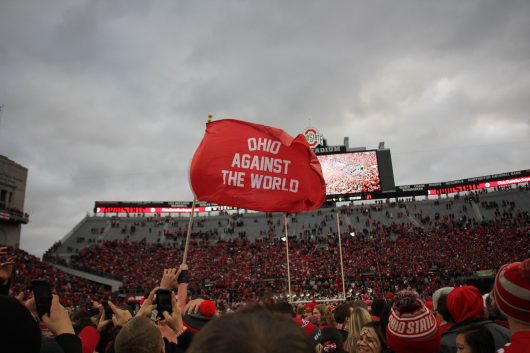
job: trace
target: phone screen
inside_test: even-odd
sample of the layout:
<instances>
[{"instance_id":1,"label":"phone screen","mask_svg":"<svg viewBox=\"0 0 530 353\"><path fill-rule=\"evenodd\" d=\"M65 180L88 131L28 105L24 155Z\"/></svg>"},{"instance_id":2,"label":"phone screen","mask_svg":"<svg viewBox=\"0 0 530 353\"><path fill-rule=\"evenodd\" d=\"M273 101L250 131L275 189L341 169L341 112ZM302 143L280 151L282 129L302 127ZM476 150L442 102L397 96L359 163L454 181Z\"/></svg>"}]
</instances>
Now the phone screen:
<instances>
[{"instance_id":1,"label":"phone screen","mask_svg":"<svg viewBox=\"0 0 530 353\"><path fill-rule=\"evenodd\" d=\"M41 319L44 314L48 313L49 315L52 301L52 297L51 286L47 281L43 280L34 280L32 283L32 290L34 295L37 311L37 312Z\"/></svg>"},{"instance_id":2,"label":"phone screen","mask_svg":"<svg viewBox=\"0 0 530 353\"><path fill-rule=\"evenodd\" d=\"M159 289L156 294L156 302L158 314L158 317L163 318L163 311L166 311L171 314L172 313L171 298L171 291L163 289Z\"/></svg>"}]
</instances>

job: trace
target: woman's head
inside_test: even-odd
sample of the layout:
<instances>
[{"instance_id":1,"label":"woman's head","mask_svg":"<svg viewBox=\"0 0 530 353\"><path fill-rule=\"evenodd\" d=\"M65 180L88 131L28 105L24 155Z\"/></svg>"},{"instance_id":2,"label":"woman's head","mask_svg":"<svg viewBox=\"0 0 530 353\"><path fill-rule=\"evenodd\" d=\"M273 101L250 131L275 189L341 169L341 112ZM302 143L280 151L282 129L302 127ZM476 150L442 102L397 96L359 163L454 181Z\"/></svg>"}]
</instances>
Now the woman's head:
<instances>
[{"instance_id":1,"label":"woman's head","mask_svg":"<svg viewBox=\"0 0 530 353\"><path fill-rule=\"evenodd\" d=\"M358 307L351 308L351 312L347 322L348 332L348 336L346 342L346 349L351 352L354 351L354 347L356 347L357 341L360 335L362 329L367 323L371 321L371 317L368 311L364 308L360 306L356 306Z\"/></svg>"},{"instance_id":2,"label":"woman's head","mask_svg":"<svg viewBox=\"0 0 530 353\"><path fill-rule=\"evenodd\" d=\"M378 322L367 322L362 328L356 344L356 353L381 353L386 347L386 341L382 331Z\"/></svg>"},{"instance_id":3,"label":"woman's head","mask_svg":"<svg viewBox=\"0 0 530 353\"><path fill-rule=\"evenodd\" d=\"M478 325L470 325L462 328L457 331L456 341L457 353L495 353L495 348L494 339L489 331L486 327Z\"/></svg>"}]
</instances>

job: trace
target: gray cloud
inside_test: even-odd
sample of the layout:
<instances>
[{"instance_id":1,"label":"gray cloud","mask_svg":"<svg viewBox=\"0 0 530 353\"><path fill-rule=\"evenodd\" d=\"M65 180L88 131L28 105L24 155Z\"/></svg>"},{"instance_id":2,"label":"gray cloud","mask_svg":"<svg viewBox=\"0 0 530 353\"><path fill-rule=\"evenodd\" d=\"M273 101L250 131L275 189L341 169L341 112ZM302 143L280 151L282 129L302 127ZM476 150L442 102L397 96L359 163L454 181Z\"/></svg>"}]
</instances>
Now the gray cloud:
<instances>
[{"instance_id":1,"label":"gray cloud","mask_svg":"<svg viewBox=\"0 0 530 353\"><path fill-rule=\"evenodd\" d=\"M294 136L310 124L320 129L330 144L340 144L347 135L351 146L376 147L381 140L392 150L395 178L398 184L432 182L528 168L530 132L529 106L530 8L529 1L374 1L366 2L336 1L328 3L313 1L154 1L48 1L46 6L36 1L4 0L0 6L0 103L6 105L0 126L0 153L30 168L26 202L32 223L23 227L22 247L38 255L68 232L93 207L94 200L192 200L187 177L190 159L203 134L206 116L212 112L216 118L231 117L283 128Z\"/></svg>"}]
</instances>

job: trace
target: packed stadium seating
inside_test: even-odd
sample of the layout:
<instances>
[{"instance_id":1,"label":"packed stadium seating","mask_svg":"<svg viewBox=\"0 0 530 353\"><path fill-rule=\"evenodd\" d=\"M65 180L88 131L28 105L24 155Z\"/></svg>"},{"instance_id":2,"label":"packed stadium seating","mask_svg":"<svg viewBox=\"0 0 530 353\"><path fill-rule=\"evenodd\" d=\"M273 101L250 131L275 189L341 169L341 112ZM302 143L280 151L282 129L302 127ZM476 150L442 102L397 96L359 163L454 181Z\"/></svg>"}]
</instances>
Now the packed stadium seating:
<instances>
[{"instance_id":1,"label":"packed stadium seating","mask_svg":"<svg viewBox=\"0 0 530 353\"><path fill-rule=\"evenodd\" d=\"M44 278L50 281L54 285L54 289L58 295L65 299L64 302L66 306L73 306L74 304L80 308L86 309L91 307L93 301L99 301L104 298L110 298L112 294L109 288L97 283L89 281L79 277L67 274L59 270L47 263L41 261L36 257L20 249L10 249L10 256L16 256L16 264L14 270L11 289L13 294L18 294L23 292L27 298L31 294L29 290L32 280Z\"/></svg>"},{"instance_id":2,"label":"packed stadium seating","mask_svg":"<svg viewBox=\"0 0 530 353\"><path fill-rule=\"evenodd\" d=\"M504 263L527 257L530 246L528 231L529 193L526 187L500 191L475 193L455 197L421 201L377 202L369 204L322 209L317 211L288 215L291 281L292 291L300 299L337 297L341 295L342 285L336 227L336 212L340 215L346 289L350 295L374 295L411 286L428 295L435 289L475 275L475 271L495 269ZM203 296L241 300L287 291L286 247L280 239L284 231L284 214L249 213L231 215L199 216L194 223L188 262L192 271L192 287ZM45 255L45 260L64 264L84 271L121 279L124 283L122 293L144 293L155 285L163 268L177 266L181 260L188 221L188 217L147 217L132 215L128 217L87 217L60 243L55 244Z\"/></svg>"}]
</instances>

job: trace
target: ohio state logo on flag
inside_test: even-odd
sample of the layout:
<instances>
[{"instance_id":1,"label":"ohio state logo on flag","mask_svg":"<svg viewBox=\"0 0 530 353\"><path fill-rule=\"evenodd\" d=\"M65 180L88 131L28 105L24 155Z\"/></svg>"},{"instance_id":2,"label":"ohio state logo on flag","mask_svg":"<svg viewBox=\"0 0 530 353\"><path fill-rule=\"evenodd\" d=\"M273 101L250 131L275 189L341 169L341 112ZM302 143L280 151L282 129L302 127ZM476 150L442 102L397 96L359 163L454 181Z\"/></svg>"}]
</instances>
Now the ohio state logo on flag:
<instances>
[{"instance_id":1,"label":"ohio state logo on flag","mask_svg":"<svg viewBox=\"0 0 530 353\"><path fill-rule=\"evenodd\" d=\"M198 200L263 212L299 212L321 208L325 198L325 183L319 161L309 146L304 136L300 134L295 139L281 129L232 119L226 119L207 123L205 134L193 157L190 170L190 178L191 186Z\"/></svg>"}]
</instances>

